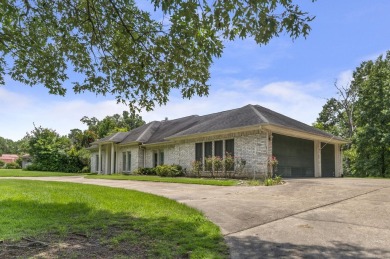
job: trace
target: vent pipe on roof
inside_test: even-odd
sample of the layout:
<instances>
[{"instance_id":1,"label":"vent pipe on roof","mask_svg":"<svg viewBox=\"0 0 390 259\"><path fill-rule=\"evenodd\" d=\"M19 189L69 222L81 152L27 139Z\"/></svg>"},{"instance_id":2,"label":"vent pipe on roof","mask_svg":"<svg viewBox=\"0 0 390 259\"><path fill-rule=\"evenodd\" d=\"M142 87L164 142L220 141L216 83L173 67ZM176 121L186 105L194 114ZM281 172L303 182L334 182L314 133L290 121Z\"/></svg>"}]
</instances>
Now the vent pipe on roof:
<instances>
[{"instance_id":1,"label":"vent pipe on roof","mask_svg":"<svg viewBox=\"0 0 390 259\"><path fill-rule=\"evenodd\" d=\"M165 121L168 121L168 117L165 117Z\"/></svg>"}]
</instances>

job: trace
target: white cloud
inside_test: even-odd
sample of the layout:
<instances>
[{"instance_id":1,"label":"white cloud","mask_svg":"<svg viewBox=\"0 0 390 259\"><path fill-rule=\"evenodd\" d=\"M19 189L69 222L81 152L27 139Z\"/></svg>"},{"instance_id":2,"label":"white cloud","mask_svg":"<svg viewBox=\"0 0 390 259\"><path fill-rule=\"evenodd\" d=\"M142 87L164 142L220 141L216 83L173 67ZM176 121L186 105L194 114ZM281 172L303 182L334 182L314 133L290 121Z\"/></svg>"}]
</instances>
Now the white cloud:
<instances>
[{"instance_id":1,"label":"white cloud","mask_svg":"<svg viewBox=\"0 0 390 259\"><path fill-rule=\"evenodd\" d=\"M313 123L322 109L322 105L326 102L325 98L318 97L313 93L319 88L324 87L317 83L303 84L299 82L276 82L264 85L253 79L247 79L245 80L236 80L230 81L228 89L221 87L215 87L220 90L211 90L209 96L202 98L196 97L190 100L185 100L178 98L171 98L171 100L165 107L158 107L152 112L148 113L144 112L141 114L146 121L158 120L162 120L166 117L173 119L194 114L201 115L237 108L249 104L257 104L268 108L308 124ZM224 85L221 80L217 83Z\"/></svg>"},{"instance_id":2,"label":"white cloud","mask_svg":"<svg viewBox=\"0 0 390 259\"><path fill-rule=\"evenodd\" d=\"M237 108L249 104L258 104L306 123L311 124L316 118L326 100L317 96L317 91L324 87L319 83L307 83L284 81L265 84L257 79L234 80L230 78L214 82L208 97L195 97L189 100L183 99L175 92L166 106L157 107L151 112L141 112L143 119L148 122L155 120L162 120L166 117L173 119L196 114L201 115ZM2 115L0 131L0 136L16 140L22 138L26 132L33 129L33 124L54 129L62 135L68 134L70 129L77 128L83 129L87 127L79 121L84 116L101 118L117 113L121 114L123 110L128 110L124 104L117 104L115 100L93 101L78 100L60 101L50 101L46 102L2 89L0 93L0 101L9 98L9 102L1 108Z\"/></svg>"},{"instance_id":3,"label":"white cloud","mask_svg":"<svg viewBox=\"0 0 390 259\"><path fill-rule=\"evenodd\" d=\"M340 73L337 79L337 85L341 86L345 86L349 85L353 77L353 71L351 70L345 70Z\"/></svg>"}]
</instances>

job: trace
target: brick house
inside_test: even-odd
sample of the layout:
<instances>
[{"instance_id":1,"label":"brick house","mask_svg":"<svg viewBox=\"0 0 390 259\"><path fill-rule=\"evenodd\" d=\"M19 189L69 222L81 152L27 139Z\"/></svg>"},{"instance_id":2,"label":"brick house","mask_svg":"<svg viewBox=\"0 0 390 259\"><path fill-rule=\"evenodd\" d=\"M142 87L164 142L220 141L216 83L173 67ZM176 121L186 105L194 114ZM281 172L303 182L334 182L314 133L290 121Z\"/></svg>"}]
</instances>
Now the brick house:
<instances>
[{"instance_id":1,"label":"brick house","mask_svg":"<svg viewBox=\"0 0 390 259\"><path fill-rule=\"evenodd\" d=\"M0 156L0 160L7 164L7 163L11 163L16 161L19 157L18 155L14 154L3 154Z\"/></svg>"},{"instance_id":2,"label":"brick house","mask_svg":"<svg viewBox=\"0 0 390 259\"><path fill-rule=\"evenodd\" d=\"M223 157L228 153L246 160L245 172L248 176L264 174L269 170L269 158L274 156L278 159L277 174L286 177L338 177L342 175L342 166L341 145L348 142L343 139L310 126L258 105L247 105L240 108L202 116L195 115L172 120L154 121L128 132L120 132L98 140L89 148L92 152L91 161L91 170L100 174L129 173L140 167L153 167L163 164L178 164L187 170L191 170L191 163L196 160L201 161L206 157L213 156Z\"/></svg>"}]
</instances>

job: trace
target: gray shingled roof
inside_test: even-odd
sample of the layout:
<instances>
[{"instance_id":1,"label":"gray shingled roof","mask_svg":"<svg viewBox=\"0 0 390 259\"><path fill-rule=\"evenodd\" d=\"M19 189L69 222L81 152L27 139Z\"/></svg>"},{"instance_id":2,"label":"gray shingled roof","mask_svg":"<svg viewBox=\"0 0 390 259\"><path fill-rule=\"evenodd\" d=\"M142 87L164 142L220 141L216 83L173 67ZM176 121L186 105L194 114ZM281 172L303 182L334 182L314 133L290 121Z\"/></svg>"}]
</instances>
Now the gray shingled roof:
<instances>
[{"instance_id":1,"label":"gray shingled roof","mask_svg":"<svg viewBox=\"0 0 390 259\"><path fill-rule=\"evenodd\" d=\"M150 144L163 142L170 138L182 137L216 131L260 125L272 125L299 131L317 135L324 137L342 140L342 139L303 123L263 107L258 105L246 105L246 106L236 109L200 116L194 115L173 120L159 121L154 121L126 133L117 133L99 140L93 144L100 142L113 142L123 144L135 142L146 144Z\"/></svg>"}]
</instances>

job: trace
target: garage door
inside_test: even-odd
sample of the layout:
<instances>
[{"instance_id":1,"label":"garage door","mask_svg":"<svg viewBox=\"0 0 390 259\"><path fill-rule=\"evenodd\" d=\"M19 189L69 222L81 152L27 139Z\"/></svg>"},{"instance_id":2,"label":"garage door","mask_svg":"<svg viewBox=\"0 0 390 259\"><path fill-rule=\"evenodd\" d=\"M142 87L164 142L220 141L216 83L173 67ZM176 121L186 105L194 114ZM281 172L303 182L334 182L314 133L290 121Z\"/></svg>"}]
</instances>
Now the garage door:
<instances>
[{"instance_id":1,"label":"garage door","mask_svg":"<svg viewBox=\"0 0 390 259\"><path fill-rule=\"evenodd\" d=\"M314 143L313 141L290 137L277 134L273 134L272 146L273 150L273 155L277 157L278 163L277 170L276 174L285 177L314 177Z\"/></svg>"},{"instance_id":2,"label":"garage door","mask_svg":"<svg viewBox=\"0 0 390 259\"><path fill-rule=\"evenodd\" d=\"M334 177L335 175L335 146L331 144L321 143L321 148L322 146L321 153L321 169L322 177Z\"/></svg>"}]
</instances>

